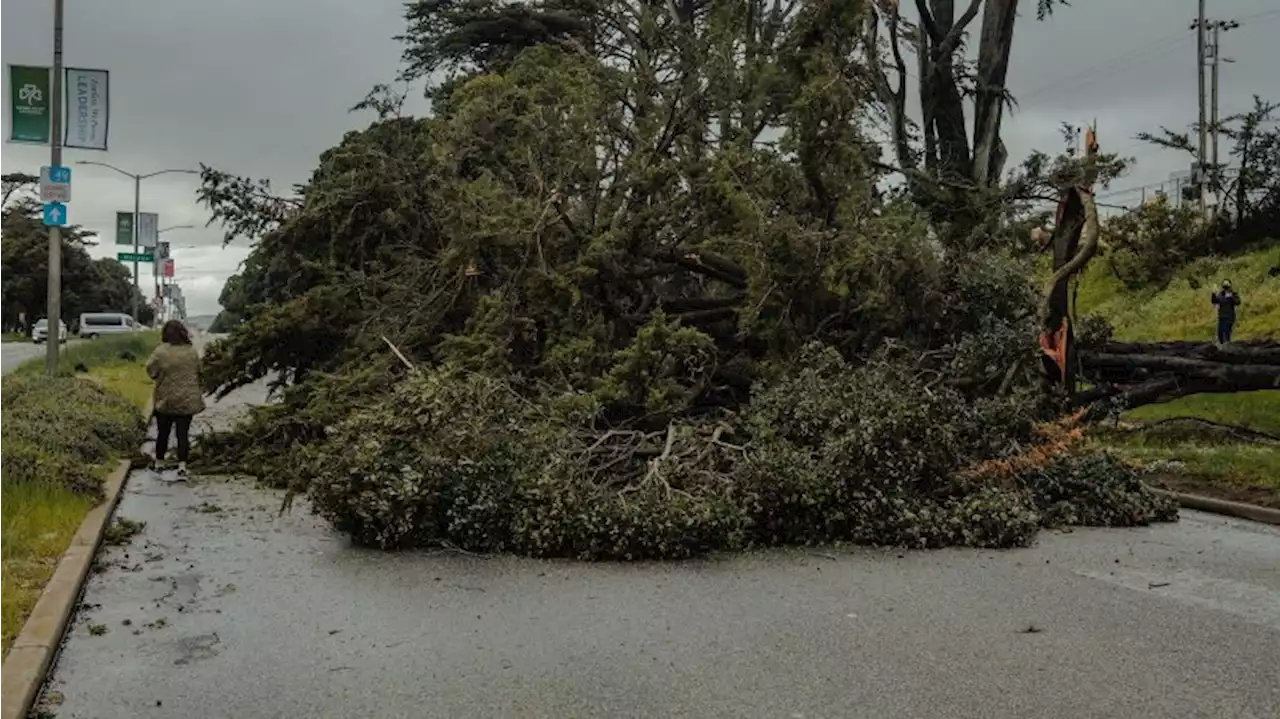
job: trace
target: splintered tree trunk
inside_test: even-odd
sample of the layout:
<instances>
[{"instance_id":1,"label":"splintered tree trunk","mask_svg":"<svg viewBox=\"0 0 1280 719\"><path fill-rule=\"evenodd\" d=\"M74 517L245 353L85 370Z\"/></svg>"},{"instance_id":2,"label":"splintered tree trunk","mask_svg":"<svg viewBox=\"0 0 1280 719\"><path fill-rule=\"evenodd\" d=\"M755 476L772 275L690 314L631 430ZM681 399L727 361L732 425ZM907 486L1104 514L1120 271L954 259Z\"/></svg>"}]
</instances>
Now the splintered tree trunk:
<instances>
[{"instance_id":1,"label":"splintered tree trunk","mask_svg":"<svg viewBox=\"0 0 1280 719\"><path fill-rule=\"evenodd\" d=\"M1074 331L1070 317L1069 288L1070 274L1056 281L1049 290L1043 314L1041 345L1044 352L1043 358L1046 374L1054 383L1064 386L1069 393L1075 390ZM1060 205L1052 240L1053 264L1055 275L1076 256L1084 224L1084 207L1079 193L1073 189L1066 193Z\"/></svg>"}]
</instances>

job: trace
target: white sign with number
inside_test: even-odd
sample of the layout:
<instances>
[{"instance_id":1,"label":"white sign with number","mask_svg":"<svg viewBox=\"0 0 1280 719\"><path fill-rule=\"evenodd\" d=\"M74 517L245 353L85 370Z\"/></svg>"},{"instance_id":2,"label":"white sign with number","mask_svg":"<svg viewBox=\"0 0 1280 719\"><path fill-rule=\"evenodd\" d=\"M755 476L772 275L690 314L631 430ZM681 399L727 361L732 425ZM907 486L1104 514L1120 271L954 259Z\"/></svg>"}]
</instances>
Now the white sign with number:
<instances>
[{"instance_id":1,"label":"white sign with number","mask_svg":"<svg viewBox=\"0 0 1280 719\"><path fill-rule=\"evenodd\" d=\"M67 203L71 201L70 168L58 167L56 173L51 166L43 166L40 173L39 184L39 195L42 203L56 202Z\"/></svg>"}]
</instances>

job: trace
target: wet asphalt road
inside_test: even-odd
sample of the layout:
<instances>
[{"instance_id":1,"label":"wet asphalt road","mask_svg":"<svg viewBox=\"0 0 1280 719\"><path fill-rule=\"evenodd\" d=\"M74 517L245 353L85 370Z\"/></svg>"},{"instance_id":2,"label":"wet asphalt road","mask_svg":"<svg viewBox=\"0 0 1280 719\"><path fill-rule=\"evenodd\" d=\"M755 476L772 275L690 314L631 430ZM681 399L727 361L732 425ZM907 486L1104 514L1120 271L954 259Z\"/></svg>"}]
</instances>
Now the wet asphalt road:
<instances>
[{"instance_id":1,"label":"wet asphalt road","mask_svg":"<svg viewBox=\"0 0 1280 719\"><path fill-rule=\"evenodd\" d=\"M224 717L236 719L374 717L778 717L784 719L919 717L1235 717L1280 717L1280 532L1264 526L1187 512L1179 524L1140 529L1044 533L1034 548L1017 551L783 551L676 564L596 565L431 553L387 554L355 549L300 507L278 517L279 496L231 479L201 478L190 486L165 484L150 474L134 474L118 514L148 523L131 545L106 552L108 570L93 577L46 694L50 710L66 718ZM225 422L231 410L219 408L211 419Z\"/></svg>"}]
</instances>

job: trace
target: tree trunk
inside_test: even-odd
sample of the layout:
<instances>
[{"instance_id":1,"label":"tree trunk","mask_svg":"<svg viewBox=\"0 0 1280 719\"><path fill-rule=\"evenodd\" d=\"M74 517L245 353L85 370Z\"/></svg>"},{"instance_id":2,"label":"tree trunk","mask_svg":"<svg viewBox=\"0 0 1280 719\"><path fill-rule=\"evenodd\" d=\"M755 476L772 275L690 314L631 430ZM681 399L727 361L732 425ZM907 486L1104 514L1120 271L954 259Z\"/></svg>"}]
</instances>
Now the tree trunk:
<instances>
[{"instance_id":1,"label":"tree trunk","mask_svg":"<svg viewBox=\"0 0 1280 719\"><path fill-rule=\"evenodd\" d=\"M1000 139L1005 84L1018 4L1017 0L986 0L979 52L975 112L972 178L977 187L986 187L999 182L1007 154Z\"/></svg>"},{"instance_id":2,"label":"tree trunk","mask_svg":"<svg viewBox=\"0 0 1280 719\"><path fill-rule=\"evenodd\" d=\"M1097 349L1082 349L1077 352L1082 374L1096 384L1093 388L1074 397L1077 405L1086 405L1110 398L1127 408L1165 401L1196 393L1228 393L1259 390L1280 389L1280 341L1265 340L1222 345L1192 342L1134 343L1109 342Z\"/></svg>"}]
</instances>

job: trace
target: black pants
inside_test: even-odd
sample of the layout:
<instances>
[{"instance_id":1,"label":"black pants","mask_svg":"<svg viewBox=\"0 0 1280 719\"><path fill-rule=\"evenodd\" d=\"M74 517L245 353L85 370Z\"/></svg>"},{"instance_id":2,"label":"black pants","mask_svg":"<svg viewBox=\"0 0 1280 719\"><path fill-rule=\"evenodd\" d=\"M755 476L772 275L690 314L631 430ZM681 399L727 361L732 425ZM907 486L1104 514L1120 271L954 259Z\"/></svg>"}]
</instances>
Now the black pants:
<instances>
[{"instance_id":1,"label":"black pants","mask_svg":"<svg viewBox=\"0 0 1280 719\"><path fill-rule=\"evenodd\" d=\"M185 463L189 456L189 433L193 415L172 415L156 413L155 417L157 428L157 434L155 446L155 456L157 460L164 460L168 448L169 438L171 428L176 428L177 438L177 451L178 461Z\"/></svg>"},{"instance_id":2,"label":"black pants","mask_svg":"<svg viewBox=\"0 0 1280 719\"><path fill-rule=\"evenodd\" d=\"M1235 321L1235 317L1223 317L1219 316L1218 321L1217 338L1219 343L1227 343L1231 342L1231 337Z\"/></svg>"}]
</instances>

